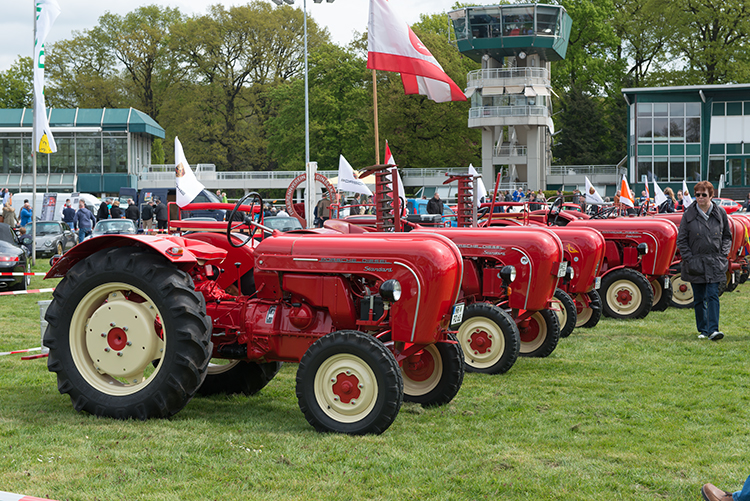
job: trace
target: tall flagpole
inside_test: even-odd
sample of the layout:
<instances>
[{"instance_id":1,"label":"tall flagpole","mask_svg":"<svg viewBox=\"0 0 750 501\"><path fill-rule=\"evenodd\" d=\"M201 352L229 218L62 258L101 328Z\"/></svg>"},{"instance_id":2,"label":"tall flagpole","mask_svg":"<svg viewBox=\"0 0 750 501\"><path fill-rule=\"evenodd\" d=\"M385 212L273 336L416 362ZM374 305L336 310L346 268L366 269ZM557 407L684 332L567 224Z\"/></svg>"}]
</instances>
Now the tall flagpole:
<instances>
[{"instance_id":1,"label":"tall flagpole","mask_svg":"<svg viewBox=\"0 0 750 501\"><path fill-rule=\"evenodd\" d=\"M36 265L36 248L37 244L36 237L36 221L35 206L37 186L37 158L38 154L37 150L38 140L36 137L36 124L32 123L32 167L33 183L31 204L32 222L32 265ZM34 20L34 38L32 52L33 54L36 50L37 22L37 11L36 0L32 0ZM36 119L36 109L39 104L36 98L36 92L34 92L34 104L33 123ZM31 64L36 64L37 56L35 53Z\"/></svg>"},{"instance_id":2,"label":"tall flagpole","mask_svg":"<svg viewBox=\"0 0 750 501\"><path fill-rule=\"evenodd\" d=\"M376 76L376 70L374 69L372 70L373 82L373 98L374 116L375 158L376 158L375 165L380 165L379 144L379 137L378 114L377 89Z\"/></svg>"}]
</instances>

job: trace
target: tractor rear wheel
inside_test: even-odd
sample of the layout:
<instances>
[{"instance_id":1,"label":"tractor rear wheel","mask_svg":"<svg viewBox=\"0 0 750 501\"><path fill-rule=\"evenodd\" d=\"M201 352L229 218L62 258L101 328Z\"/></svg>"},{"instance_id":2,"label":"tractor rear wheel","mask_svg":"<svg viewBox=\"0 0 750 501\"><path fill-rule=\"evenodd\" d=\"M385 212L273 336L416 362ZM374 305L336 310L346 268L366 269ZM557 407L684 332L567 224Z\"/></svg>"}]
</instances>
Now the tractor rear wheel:
<instances>
[{"instance_id":1,"label":"tractor rear wheel","mask_svg":"<svg viewBox=\"0 0 750 501\"><path fill-rule=\"evenodd\" d=\"M283 364L279 362L257 363L238 360L212 359L208 366L206 379L197 392L202 396L208 396L216 394L235 394L254 395L264 388L277 374Z\"/></svg>"},{"instance_id":2,"label":"tractor rear wheel","mask_svg":"<svg viewBox=\"0 0 750 501\"><path fill-rule=\"evenodd\" d=\"M343 330L321 337L305 352L299 365L296 378L296 393L300 408L308 421L317 431L343 433L355 435L383 433L396 418L403 400L403 379L394 355L380 341L359 331Z\"/></svg>"},{"instance_id":3,"label":"tractor rear wheel","mask_svg":"<svg viewBox=\"0 0 750 501\"><path fill-rule=\"evenodd\" d=\"M203 383L211 353L211 320L205 313L204 297L195 291L191 277L175 267L162 256L133 247L121 247L101 250L74 265L54 291L54 298L47 311L46 318L48 325L43 342L49 349L48 369L57 374L59 392L69 394L76 410L119 419L166 417L173 415L184 407Z\"/></svg>"},{"instance_id":4,"label":"tractor rear wheel","mask_svg":"<svg viewBox=\"0 0 750 501\"><path fill-rule=\"evenodd\" d=\"M454 343L437 343L426 346L421 350L405 359L401 368L404 384L404 400L421 404L425 406L434 406L446 404L453 399L461 387L464 375L464 356L459 344L453 335L449 333L449 340Z\"/></svg>"},{"instance_id":5,"label":"tractor rear wheel","mask_svg":"<svg viewBox=\"0 0 750 501\"><path fill-rule=\"evenodd\" d=\"M577 311L577 320L576 327L587 328L591 328L597 325L602 315L602 301L597 289L584 294L586 294L588 301L588 307L586 302L584 302L581 294L577 294L575 299Z\"/></svg>"},{"instance_id":6,"label":"tractor rear wheel","mask_svg":"<svg viewBox=\"0 0 750 501\"><path fill-rule=\"evenodd\" d=\"M560 333L558 318L555 312L548 310L540 310L534 312L531 317L521 322L519 327L521 342L520 355L526 357L534 357L541 358L549 356L555 349L559 341Z\"/></svg>"},{"instance_id":7,"label":"tractor rear wheel","mask_svg":"<svg viewBox=\"0 0 750 501\"><path fill-rule=\"evenodd\" d=\"M672 296L670 300L670 306L677 308L693 308L693 293L691 284L681 279L681 275L679 271L670 277L671 282Z\"/></svg>"},{"instance_id":8,"label":"tractor rear wheel","mask_svg":"<svg viewBox=\"0 0 750 501\"><path fill-rule=\"evenodd\" d=\"M664 289L664 281L667 276L661 276L650 282L654 297L651 311L665 311L670 306L670 302L672 295L672 288Z\"/></svg>"},{"instance_id":9,"label":"tractor rear wheel","mask_svg":"<svg viewBox=\"0 0 750 501\"><path fill-rule=\"evenodd\" d=\"M643 318L648 315L653 303L653 292L648 279L638 271L628 268L620 268L607 273L602 279L601 289L603 293L603 313L609 317L619 319L630 319Z\"/></svg>"},{"instance_id":10,"label":"tractor rear wheel","mask_svg":"<svg viewBox=\"0 0 750 501\"><path fill-rule=\"evenodd\" d=\"M553 303L557 303L559 309L555 310L558 317L558 321L560 328L560 337L563 338L568 337L573 331L576 326L577 320L577 313L575 303L571 297L567 293L560 289L556 289L554 294Z\"/></svg>"},{"instance_id":11,"label":"tractor rear wheel","mask_svg":"<svg viewBox=\"0 0 750 501\"><path fill-rule=\"evenodd\" d=\"M463 322L459 327L457 337L464 355L464 367L467 372L476 372L490 374L501 374L506 372L514 365L520 350L520 335L517 327L512 317L502 309L492 304L479 302L469 305L464 313Z\"/></svg>"}]
</instances>

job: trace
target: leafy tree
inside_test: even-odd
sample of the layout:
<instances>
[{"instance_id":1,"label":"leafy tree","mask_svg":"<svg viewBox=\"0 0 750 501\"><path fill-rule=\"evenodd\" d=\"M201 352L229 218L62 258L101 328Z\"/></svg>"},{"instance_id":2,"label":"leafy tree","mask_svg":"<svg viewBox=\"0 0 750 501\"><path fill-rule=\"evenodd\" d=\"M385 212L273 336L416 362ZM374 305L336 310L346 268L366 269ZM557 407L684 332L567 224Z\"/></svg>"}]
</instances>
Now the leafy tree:
<instances>
[{"instance_id":1,"label":"leafy tree","mask_svg":"<svg viewBox=\"0 0 750 501\"><path fill-rule=\"evenodd\" d=\"M162 139L157 137L153 140L152 144L151 163L156 165L160 165L165 163L165 154Z\"/></svg>"},{"instance_id":2,"label":"leafy tree","mask_svg":"<svg viewBox=\"0 0 750 501\"><path fill-rule=\"evenodd\" d=\"M557 128L559 132L556 137L553 153L556 163L572 165L601 164L606 157L609 131L607 127L603 111L599 102L584 94L580 89L574 87L561 98L562 111ZM586 117L585 121L580 117Z\"/></svg>"},{"instance_id":3,"label":"leafy tree","mask_svg":"<svg viewBox=\"0 0 750 501\"><path fill-rule=\"evenodd\" d=\"M0 72L0 108L20 108L33 106L33 88L32 57L19 57L11 66L8 70Z\"/></svg>"}]
</instances>

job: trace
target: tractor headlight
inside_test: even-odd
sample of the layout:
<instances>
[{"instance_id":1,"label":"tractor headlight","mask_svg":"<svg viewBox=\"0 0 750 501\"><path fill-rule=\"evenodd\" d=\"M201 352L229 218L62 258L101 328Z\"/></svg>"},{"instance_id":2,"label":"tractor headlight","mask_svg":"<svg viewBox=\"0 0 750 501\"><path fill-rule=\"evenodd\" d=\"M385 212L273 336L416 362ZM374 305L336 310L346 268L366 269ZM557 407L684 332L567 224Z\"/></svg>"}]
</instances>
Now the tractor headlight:
<instances>
[{"instance_id":1,"label":"tractor headlight","mask_svg":"<svg viewBox=\"0 0 750 501\"><path fill-rule=\"evenodd\" d=\"M648 253L648 244L644 242L639 244L638 243L637 250L639 255L643 255Z\"/></svg>"},{"instance_id":2,"label":"tractor headlight","mask_svg":"<svg viewBox=\"0 0 750 501\"><path fill-rule=\"evenodd\" d=\"M379 289L379 293L384 302L395 302L399 300L401 296L402 290L400 283L394 279L389 279L382 283Z\"/></svg>"},{"instance_id":3,"label":"tractor headlight","mask_svg":"<svg viewBox=\"0 0 750 501\"><path fill-rule=\"evenodd\" d=\"M507 266L502 267L500 272L500 276L504 284L508 285L509 284L515 281L516 277L516 271L515 267L510 265L505 265Z\"/></svg>"},{"instance_id":4,"label":"tractor headlight","mask_svg":"<svg viewBox=\"0 0 750 501\"><path fill-rule=\"evenodd\" d=\"M574 279L575 274L574 269L570 266L568 266L566 270L565 278L569 281Z\"/></svg>"}]
</instances>

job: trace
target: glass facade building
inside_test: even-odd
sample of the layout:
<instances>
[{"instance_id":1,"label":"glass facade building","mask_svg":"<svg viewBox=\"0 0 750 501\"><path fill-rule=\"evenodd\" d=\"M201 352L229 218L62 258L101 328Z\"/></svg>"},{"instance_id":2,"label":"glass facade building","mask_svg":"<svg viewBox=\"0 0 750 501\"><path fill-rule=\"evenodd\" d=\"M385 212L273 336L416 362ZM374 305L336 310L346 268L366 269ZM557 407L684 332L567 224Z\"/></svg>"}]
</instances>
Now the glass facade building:
<instances>
[{"instance_id":1,"label":"glass facade building","mask_svg":"<svg viewBox=\"0 0 750 501\"><path fill-rule=\"evenodd\" d=\"M151 146L154 137L165 138L164 130L151 118L136 109L76 109L48 109L50 125L57 147L57 152L52 154L39 154L37 158L37 185L42 189L53 191L104 192L117 192L121 186L135 187L138 175L143 167L150 164ZM24 191L33 186L32 142L32 108L18 109L0 109L0 186L8 187L13 191Z\"/></svg>"}]
</instances>

